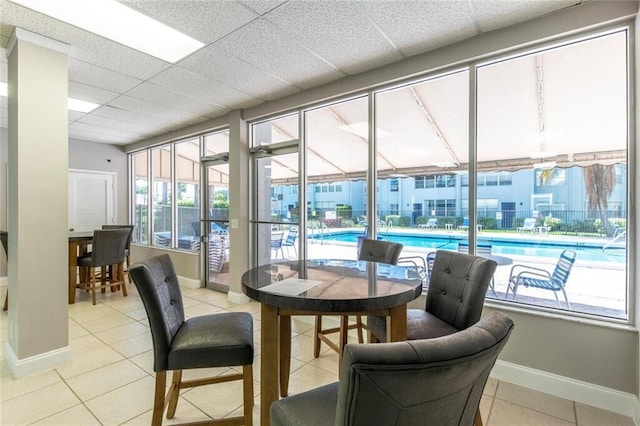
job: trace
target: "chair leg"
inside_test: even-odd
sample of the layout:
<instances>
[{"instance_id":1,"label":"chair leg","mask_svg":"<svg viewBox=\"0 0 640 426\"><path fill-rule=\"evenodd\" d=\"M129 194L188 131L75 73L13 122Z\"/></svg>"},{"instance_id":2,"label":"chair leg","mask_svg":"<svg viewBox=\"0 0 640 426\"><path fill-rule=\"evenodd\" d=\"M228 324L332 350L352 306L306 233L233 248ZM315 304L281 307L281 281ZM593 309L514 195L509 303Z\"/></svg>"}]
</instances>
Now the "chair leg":
<instances>
[{"instance_id":1,"label":"chair leg","mask_svg":"<svg viewBox=\"0 0 640 426\"><path fill-rule=\"evenodd\" d=\"M474 421L474 426L483 426L482 417L481 419L480 409L478 408L476 412L476 415Z\"/></svg>"},{"instance_id":2,"label":"chair leg","mask_svg":"<svg viewBox=\"0 0 640 426\"><path fill-rule=\"evenodd\" d=\"M370 330L368 334L368 339L369 343L379 343L379 340Z\"/></svg>"},{"instance_id":3,"label":"chair leg","mask_svg":"<svg viewBox=\"0 0 640 426\"><path fill-rule=\"evenodd\" d=\"M95 268L91 267L90 270L90 281L91 279L90 285L92 297L92 304L95 305L96 303L96 277Z\"/></svg>"},{"instance_id":4,"label":"chair leg","mask_svg":"<svg viewBox=\"0 0 640 426\"><path fill-rule=\"evenodd\" d=\"M356 315L356 323L357 327L358 339L359 343L364 343L363 330L362 316L358 315L357 317Z\"/></svg>"},{"instance_id":5,"label":"chair leg","mask_svg":"<svg viewBox=\"0 0 640 426\"><path fill-rule=\"evenodd\" d=\"M314 336L314 358L318 358L320 353L321 341L319 337L319 334L322 330L322 316L318 315L315 317Z\"/></svg>"},{"instance_id":6,"label":"chair leg","mask_svg":"<svg viewBox=\"0 0 640 426\"><path fill-rule=\"evenodd\" d=\"M167 394L168 402L167 413L166 415L167 419L171 419L174 417L179 397L180 387L182 379L182 370L174 370L172 376L172 384Z\"/></svg>"},{"instance_id":7,"label":"chair leg","mask_svg":"<svg viewBox=\"0 0 640 426\"><path fill-rule=\"evenodd\" d=\"M562 288L562 292L563 292L568 309L570 310L572 309L570 303L569 303L567 295L565 290L563 289L565 288Z\"/></svg>"},{"instance_id":8,"label":"chair leg","mask_svg":"<svg viewBox=\"0 0 640 426\"><path fill-rule=\"evenodd\" d=\"M156 372L154 404L152 418L152 426L161 426L162 422L162 417L164 409L165 394L166 378L166 371Z\"/></svg>"},{"instance_id":9,"label":"chair leg","mask_svg":"<svg viewBox=\"0 0 640 426\"><path fill-rule=\"evenodd\" d=\"M252 366L251 364L243 366L243 397L244 401L243 403L244 425L247 426L252 426L253 415L252 410L254 403L253 377Z\"/></svg>"},{"instance_id":10,"label":"chair leg","mask_svg":"<svg viewBox=\"0 0 640 426\"><path fill-rule=\"evenodd\" d=\"M3 311L7 311L8 307L8 287L7 289L3 305Z\"/></svg>"},{"instance_id":11,"label":"chair leg","mask_svg":"<svg viewBox=\"0 0 640 426\"><path fill-rule=\"evenodd\" d=\"M128 295L127 292L125 274L124 267L124 263L120 263L118 266L118 280L121 281L121 285L124 298Z\"/></svg>"}]
</instances>

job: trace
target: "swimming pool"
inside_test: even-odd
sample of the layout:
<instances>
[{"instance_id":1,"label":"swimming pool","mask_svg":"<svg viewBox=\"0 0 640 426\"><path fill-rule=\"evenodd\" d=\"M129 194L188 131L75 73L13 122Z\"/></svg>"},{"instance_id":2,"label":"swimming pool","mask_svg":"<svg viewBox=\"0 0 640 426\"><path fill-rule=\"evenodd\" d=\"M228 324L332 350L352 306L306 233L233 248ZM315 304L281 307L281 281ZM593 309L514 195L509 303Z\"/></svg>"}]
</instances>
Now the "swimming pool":
<instances>
[{"instance_id":1,"label":"swimming pool","mask_svg":"<svg viewBox=\"0 0 640 426\"><path fill-rule=\"evenodd\" d=\"M591 261L625 263L626 250L621 248L602 250L602 245L577 241L574 243L564 242L542 243L530 240L508 241L497 238L479 238L480 243L490 243L492 254L515 255L545 257L557 259L563 250L573 250L577 252L577 259L584 261ZM467 239L461 236L438 237L419 235L391 233L378 233L382 239L403 244L406 247L429 249L457 250L460 242ZM363 236L362 232L337 232L331 233L309 235L309 239L316 240L322 240L326 243L332 242L357 244L357 238Z\"/></svg>"}]
</instances>

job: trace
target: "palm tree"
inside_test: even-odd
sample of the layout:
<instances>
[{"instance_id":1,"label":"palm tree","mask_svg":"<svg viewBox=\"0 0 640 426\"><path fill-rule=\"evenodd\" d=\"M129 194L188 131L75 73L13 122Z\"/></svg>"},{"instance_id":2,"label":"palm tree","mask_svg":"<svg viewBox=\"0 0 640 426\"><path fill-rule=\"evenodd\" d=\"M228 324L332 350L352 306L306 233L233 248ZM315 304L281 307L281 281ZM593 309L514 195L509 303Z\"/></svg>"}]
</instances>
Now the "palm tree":
<instances>
[{"instance_id":1,"label":"palm tree","mask_svg":"<svg viewBox=\"0 0 640 426\"><path fill-rule=\"evenodd\" d=\"M593 164L593 165L583 168L583 172L588 199L588 208L590 212L599 212L607 237L613 236L614 229L608 220L607 213L608 206L607 201L609 197L613 192L615 185L615 170L614 165Z\"/></svg>"}]
</instances>

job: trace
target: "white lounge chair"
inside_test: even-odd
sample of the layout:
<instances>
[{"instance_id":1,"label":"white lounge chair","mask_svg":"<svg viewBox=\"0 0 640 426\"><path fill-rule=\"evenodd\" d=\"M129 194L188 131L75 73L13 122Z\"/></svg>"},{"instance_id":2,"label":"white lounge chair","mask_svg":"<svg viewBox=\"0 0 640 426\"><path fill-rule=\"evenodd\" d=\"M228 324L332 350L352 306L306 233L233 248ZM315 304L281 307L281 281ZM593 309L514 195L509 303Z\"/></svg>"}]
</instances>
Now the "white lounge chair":
<instances>
[{"instance_id":1,"label":"white lounge chair","mask_svg":"<svg viewBox=\"0 0 640 426\"><path fill-rule=\"evenodd\" d=\"M527 231L534 232L536 231L536 218L525 218L523 226L515 228L519 232Z\"/></svg>"}]
</instances>

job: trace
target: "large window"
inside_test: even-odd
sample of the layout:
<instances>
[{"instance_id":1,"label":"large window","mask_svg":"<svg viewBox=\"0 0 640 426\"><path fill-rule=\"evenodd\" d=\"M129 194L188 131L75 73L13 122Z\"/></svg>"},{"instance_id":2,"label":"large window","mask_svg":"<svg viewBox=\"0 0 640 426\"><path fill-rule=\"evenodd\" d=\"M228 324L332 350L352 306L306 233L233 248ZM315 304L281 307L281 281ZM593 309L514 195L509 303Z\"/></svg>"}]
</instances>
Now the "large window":
<instances>
[{"instance_id":1,"label":"large window","mask_svg":"<svg viewBox=\"0 0 640 426\"><path fill-rule=\"evenodd\" d=\"M163 145L135 153L130 156L132 172L133 203L131 223L134 224L134 242L141 244L149 244L166 248L175 248L194 251L199 249L199 240L194 231L199 222L200 191L199 187L200 173L199 161L200 153L200 145L199 138Z\"/></svg>"},{"instance_id":2,"label":"large window","mask_svg":"<svg viewBox=\"0 0 640 426\"><path fill-rule=\"evenodd\" d=\"M298 182L298 115L294 114L254 124L251 127L252 161L254 208L250 216L252 227L253 244L258 266L287 258L296 258L298 254L298 222L301 213L297 188Z\"/></svg>"},{"instance_id":3,"label":"large window","mask_svg":"<svg viewBox=\"0 0 640 426\"><path fill-rule=\"evenodd\" d=\"M483 230L501 231L511 239L507 247L497 233L491 236L492 252L512 260L509 265L499 266L495 276L495 286L488 296L497 300L568 311L627 319L627 246L624 232L627 216L627 77L627 31L620 31L481 65L478 69L478 169L492 167L478 182L477 216L483 219ZM511 188L503 192L489 186L489 181L508 170L511 176ZM512 265L522 265L522 275L510 275ZM553 278L532 274L547 271ZM506 203L513 208L508 210L501 208Z\"/></svg>"},{"instance_id":4,"label":"large window","mask_svg":"<svg viewBox=\"0 0 640 426\"><path fill-rule=\"evenodd\" d=\"M453 250L469 246L472 253L479 247L499 264L487 297L497 303L621 320L628 319L627 253L628 181L627 159L628 129L627 32L622 30L502 57L494 57L480 64L472 63L451 72L373 91L373 97L363 96L305 110L290 123L289 139L297 138L298 126L305 136L301 150L289 152L285 162L271 158L257 174L256 196L260 205L266 183L279 197L257 212L270 213L261 220L270 220L267 232L287 227L282 209L295 204L280 187L305 182L297 179L297 173L307 181L305 223L299 224L308 230L308 256L355 258L358 239L373 231L365 227L375 223L378 236L391 240L405 234L403 254L425 256L436 249ZM254 125L254 143L261 140L257 135L260 125ZM284 135L270 127L267 136ZM375 195L365 188L376 187Z\"/></svg>"},{"instance_id":5,"label":"large window","mask_svg":"<svg viewBox=\"0 0 640 426\"><path fill-rule=\"evenodd\" d=\"M149 223L148 219L149 213L148 209L149 203L149 167L148 163L149 155L148 151L142 151L131 156L132 178L133 179L132 186L133 190L132 199L132 210L133 218L131 222L134 226L133 241L142 244L148 244Z\"/></svg>"}]
</instances>

